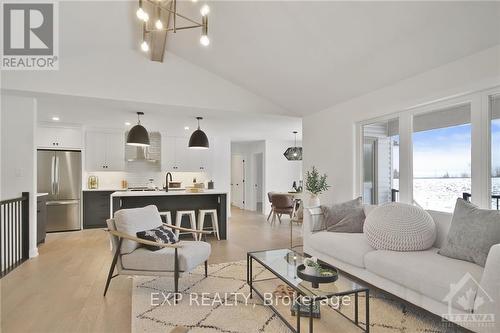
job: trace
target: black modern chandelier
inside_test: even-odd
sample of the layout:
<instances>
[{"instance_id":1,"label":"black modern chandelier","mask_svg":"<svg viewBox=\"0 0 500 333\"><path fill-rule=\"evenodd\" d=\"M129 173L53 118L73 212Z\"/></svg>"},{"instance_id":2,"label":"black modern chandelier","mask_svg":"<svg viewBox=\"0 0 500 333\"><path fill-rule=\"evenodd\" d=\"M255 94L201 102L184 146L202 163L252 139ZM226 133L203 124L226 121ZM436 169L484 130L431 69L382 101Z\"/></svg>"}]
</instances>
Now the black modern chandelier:
<instances>
[{"instance_id":1,"label":"black modern chandelier","mask_svg":"<svg viewBox=\"0 0 500 333\"><path fill-rule=\"evenodd\" d=\"M292 132L295 136L294 146L292 147L286 148L288 149L284 152L284 156L285 156L287 160L292 161L297 161L302 160L302 147L297 147L297 142L296 137L298 132L296 131Z\"/></svg>"},{"instance_id":2,"label":"black modern chandelier","mask_svg":"<svg viewBox=\"0 0 500 333\"><path fill-rule=\"evenodd\" d=\"M182 30L201 28L200 45L207 46L211 43L208 34L208 15L211 9L205 4L200 8L201 22L179 13L177 6L177 0L139 0L139 7L135 13L142 25L142 39L140 47L143 52L151 52L152 61L163 61L163 57L167 33L171 32L175 33ZM182 25L178 25L178 19L186 23ZM197 0L192 0L192 2L197 2Z\"/></svg>"}]
</instances>

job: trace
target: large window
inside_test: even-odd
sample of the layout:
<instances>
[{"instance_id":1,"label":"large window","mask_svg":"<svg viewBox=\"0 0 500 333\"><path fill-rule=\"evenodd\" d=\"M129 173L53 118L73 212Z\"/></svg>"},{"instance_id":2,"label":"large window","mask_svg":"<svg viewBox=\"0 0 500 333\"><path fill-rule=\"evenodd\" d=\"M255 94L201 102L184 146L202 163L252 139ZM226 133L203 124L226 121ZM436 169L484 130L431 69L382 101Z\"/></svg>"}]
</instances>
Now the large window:
<instances>
[{"instance_id":1,"label":"large window","mask_svg":"<svg viewBox=\"0 0 500 333\"><path fill-rule=\"evenodd\" d=\"M491 180L491 208L498 210L500 205L500 95L490 97L491 130L491 167L492 171Z\"/></svg>"},{"instance_id":2,"label":"large window","mask_svg":"<svg viewBox=\"0 0 500 333\"><path fill-rule=\"evenodd\" d=\"M446 109L423 114L415 115L413 119L413 198L416 203L425 209L453 212L457 198L471 195L471 112L469 103Z\"/></svg>"},{"instance_id":3,"label":"large window","mask_svg":"<svg viewBox=\"0 0 500 333\"><path fill-rule=\"evenodd\" d=\"M399 185L399 130L398 119L395 119L386 121L363 125L363 201L368 204L378 204L397 200Z\"/></svg>"}]
</instances>

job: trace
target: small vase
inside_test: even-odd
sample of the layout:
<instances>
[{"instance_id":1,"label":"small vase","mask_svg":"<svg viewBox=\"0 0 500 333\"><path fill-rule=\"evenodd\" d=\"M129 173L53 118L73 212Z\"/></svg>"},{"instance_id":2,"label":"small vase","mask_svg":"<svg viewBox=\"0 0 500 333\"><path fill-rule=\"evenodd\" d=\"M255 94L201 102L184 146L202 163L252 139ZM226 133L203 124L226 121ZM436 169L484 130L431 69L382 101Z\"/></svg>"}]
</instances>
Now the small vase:
<instances>
[{"instance_id":1,"label":"small vase","mask_svg":"<svg viewBox=\"0 0 500 333\"><path fill-rule=\"evenodd\" d=\"M311 195L309 201L309 207L319 207L320 205L320 201L319 196L315 195Z\"/></svg>"}]
</instances>

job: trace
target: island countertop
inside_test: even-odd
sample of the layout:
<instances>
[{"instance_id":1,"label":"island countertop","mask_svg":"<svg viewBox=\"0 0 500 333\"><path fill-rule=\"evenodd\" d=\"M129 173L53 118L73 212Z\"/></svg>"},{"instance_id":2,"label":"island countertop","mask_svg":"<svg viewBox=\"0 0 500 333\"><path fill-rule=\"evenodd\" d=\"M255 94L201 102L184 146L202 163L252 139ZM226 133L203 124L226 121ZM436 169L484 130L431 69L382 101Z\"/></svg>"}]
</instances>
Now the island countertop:
<instances>
[{"instance_id":1,"label":"island countertop","mask_svg":"<svg viewBox=\"0 0 500 333\"><path fill-rule=\"evenodd\" d=\"M160 191L118 191L111 194L111 197L145 197L168 196L175 196L198 195L216 195L227 194L227 192L220 191L216 190L204 190L204 192L197 193L193 193L184 191L180 191L172 190L168 192L159 190Z\"/></svg>"},{"instance_id":2,"label":"island countertop","mask_svg":"<svg viewBox=\"0 0 500 333\"><path fill-rule=\"evenodd\" d=\"M217 214L217 221L219 228L220 239L227 239L227 204L228 193L220 190L206 190L201 193L192 193L184 191L172 190L168 192L162 191L118 191L111 194L110 201L110 218L113 218L115 212L121 209L128 209L139 208L151 205L155 205L160 213L168 214L171 222L178 226L196 229L197 221L201 210L216 210ZM194 212L196 216L192 222L187 214L181 215L176 214L180 211L190 211ZM211 226L211 215L206 215L206 225Z\"/></svg>"}]
</instances>

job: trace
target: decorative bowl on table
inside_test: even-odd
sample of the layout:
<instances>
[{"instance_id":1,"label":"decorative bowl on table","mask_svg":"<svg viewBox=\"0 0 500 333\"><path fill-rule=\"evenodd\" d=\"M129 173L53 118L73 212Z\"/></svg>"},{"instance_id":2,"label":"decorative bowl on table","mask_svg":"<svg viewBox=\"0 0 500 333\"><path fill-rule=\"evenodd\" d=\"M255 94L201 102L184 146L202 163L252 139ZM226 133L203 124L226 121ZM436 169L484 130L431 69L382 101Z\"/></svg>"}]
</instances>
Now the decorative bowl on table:
<instances>
[{"instance_id":1,"label":"decorative bowl on table","mask_svg":"<svg viewBox=\"0 0 500 333\"><path fill-rule=\"evenodd\" d=\"M338 278L338 270L330 266L323 264L318 263L316 267L312 267L302 264L297 267L297 276L303 280L312 283L312 288L319 288L319 284L324 283L330 283L335 282Z\"/></svg>"}]
</instances>

